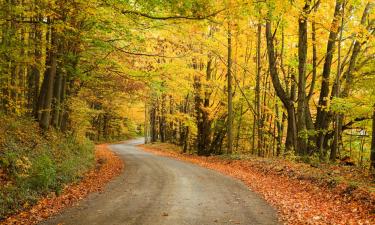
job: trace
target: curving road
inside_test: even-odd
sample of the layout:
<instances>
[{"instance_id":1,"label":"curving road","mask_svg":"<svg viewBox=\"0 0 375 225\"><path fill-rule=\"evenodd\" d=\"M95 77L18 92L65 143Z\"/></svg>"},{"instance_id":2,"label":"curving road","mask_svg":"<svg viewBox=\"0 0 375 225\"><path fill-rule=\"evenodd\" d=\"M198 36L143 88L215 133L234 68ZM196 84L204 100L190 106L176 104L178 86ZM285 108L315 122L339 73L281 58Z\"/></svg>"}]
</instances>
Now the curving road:
<instances>
[{"instance_id":1,"label":"curving road","mask_svg":"<svg viewBox=\"0 0 375 225\"><path fill-rule=\"evenodd\" d=\"M104 192L100 194L96 193L91 195L77 206L67 209L60 214L42 223L42 224L87 225L215 225L233 224L254 225L258 224L267 225L279 224L277 219L275 210L256 194L252 192L241 182L216 172L191 164L141 151L135 146L142 143L142 140L136 140L121 144L117 144L109 146L125 161L125 170L121 175L108 184Z\"/></svg>"}]
</instances>

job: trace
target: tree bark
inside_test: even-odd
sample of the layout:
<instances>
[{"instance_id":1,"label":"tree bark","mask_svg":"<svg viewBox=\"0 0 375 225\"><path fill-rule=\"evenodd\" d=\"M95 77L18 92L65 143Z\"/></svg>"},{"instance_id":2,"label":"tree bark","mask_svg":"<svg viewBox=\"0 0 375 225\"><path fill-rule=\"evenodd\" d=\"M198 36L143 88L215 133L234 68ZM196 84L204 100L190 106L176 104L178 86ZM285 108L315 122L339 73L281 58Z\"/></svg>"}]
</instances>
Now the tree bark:
<instances>
[{"instance_id":1,"label":"tree bark","mask_svg":"<svg viewBox=\"0 0 375 225\"><path fill-rule=\"evenodd\" d=\"M281 85L277 70L276 63L276 59L273 41L273 37L272 33L271 22L267 19L266 26L266 36L268 53L269 65L269 69L271 77L272 82L277 95L279 97L287 111L288 124L287 135L285 146L287 150L297 149L297 142L295 114L293 103L293 97L289 97Z\"/></svg>"},{"instance_id":2,"label":"tree bark","mask_svg":"<svg viewBox=\"0 0 375 225\"><path fill-rule=\"evenodd\" d=\"M338 49L337 53L338 51L337 68L337 72L335 82L336 89L333 88L334 94L333 92L333 96L338 98L340 97L341 81L340 83L341 71L341 45L343 34L344 18L345 0L343 0L343 9L341 15L341 24L339 30ZM333 162L337 161L336 160L337 154L339 150L339 141L341 140L342 130L343 115L340 115L342 114L336 112L335 114L334 131L334 137L333 142L331 147L330 160Z\"/></svg>"},{"instance_id":3,"label":"tree bark","mask_svg":"<svg viewBox=\"0 0 375 225\"><path fill-rule=\"evenodd\" d=\"M256 63L256 76L255 97L255 110L256 108L255 120L257 136L257 149L258 153L262 151L263 147L262 146L262 141L263 137L261 115L260 89L261 73L261 25L262 24L258 23L257 28L257 42Z\"/></svg>"},{"instance_id":4,"label":"tree bark","mask_svg":"<svg viewBox=\"0 0 375 225\"><path fill-rule=\"evenodd\" d=\"M317 116L315 124L315 129L319 132L316 140L316 144L319 149L321 154L326 151L325 146L326 141L324 140L326 131L328 127L328 113L327 109L330 84L330 78L332 61L335 48L335 43L337 38L338 32L338 24L340 12L343 6L343 0L336 0L336 3L334 13L334 17L331 26L327 47L325 60L323 68L321 88L318 106L317 111Z\"/></svg>"},{"instance_id":5,"label":"tree bark","mask_svg":"<svg viewBox=\"0 0 375 225\"><path fill-rule=\"evenodd\" d=\"M159 124L160 128L159 126L160 140L161 142L165 142L166 140L166 94L163 93L161 97L161 108L160 110L161 112Z\"/></svg>"},{"instance_id":6,"label":"tree bark","mask_svg":"<svg viewBox=\"0 0 375 225\"><path fill-rule=\"evenodd\" d=\"M48 51L48 54L46 62L47 68L45 73L45 77L43 82L46 85L42 85L42 88L46 88L45 89L41 91L42 99L43 97L43 102L41 110L41 117L39 123L40 127L45 130L49 128L50 123L51 111L52 100L53 96L54 82L56 74L57 66L57 60L56 37L54 29L52 27L51 32L51 47Z\"/></svg>"},{"instance_id":7,"label":"tree bark","mask_svg":"<svg viewBox=\"0 0 375 225\"><path fill-rule=\"evenodd\" d=\"M298 69L299 74L298 83L298 96L297 117L298 139L298 147L297 152L301 155L306 154L307 150L307 139L306 135L307 131L306 120L307 113L306 112L307 105L306 92L306 71L307 49L308 44L307 41L307 15L310 8L311 0L307 0L303 9L303 11L299 18L299 24L298 53L298 62L299 60Z\"/></svg>"},{"instance_id":8,"label":"tree bark","mask_svg":"<svg viewBox=\"0 0 375 225\"><path fill-rule=\"evenodd\" d=\"M150 113L150 131L151 143L153 143L157 141L158 134L157 133L156 116L156 111L157 113L155 102L153 102L151 106Z\"/></svg>"},{"instance_id":9,"label":"tree bark","mask_svg":"<svg viewBox=\"0 0 375 225\"><path fill-rule=\"evenodd\" d=\"M61 71L59 71L56 75L56 76L53 93L53 105L52 120L52 124L55 128L59 128L59 122L61 107L61 94L63 83L63 76L61 73Z\"/></svg>"},{"instance_id":10,"label":"tree bark","mask_svg":"<svg viewBox=\"0 0 375 225\"><path fill-rule=\"evenodd\" d=\"M231 26L229 21L228 24L227 42L228 46L227 51L228 56L227 61L227 83L228 107L228 111L227 132L227 154L231 154L233 151L233 133L232 129L233 121L233 104L232 99L233 95L232 86L232 40Z\"/></svg>"},{"instance_id":11,"label":"tree bark","mask_svg":"<svg viewBox=\"0 0 375 225\"><path fill-rule=\"evenodd\" d=\"M371 164L370 168L374 173L375 176L375 104L373 107L372 124L372 134L371 151L371 157L370 155Z\"/></svg>"}]
</instances>

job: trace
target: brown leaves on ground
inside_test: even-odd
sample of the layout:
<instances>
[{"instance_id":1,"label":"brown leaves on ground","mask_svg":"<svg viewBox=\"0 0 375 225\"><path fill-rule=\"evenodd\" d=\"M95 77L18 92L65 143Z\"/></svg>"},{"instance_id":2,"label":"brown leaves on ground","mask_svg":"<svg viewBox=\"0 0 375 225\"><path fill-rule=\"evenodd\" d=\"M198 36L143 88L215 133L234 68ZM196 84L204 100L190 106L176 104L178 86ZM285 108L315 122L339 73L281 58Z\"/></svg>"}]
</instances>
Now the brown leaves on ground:
<instances>
[{"instance_id":1,"label":"brown leaves on ground","mask_svg":"<svg viewBox=\"0 0 375 225\"><path fill-rule=\"evenodd\" d=\"M107 145L103 144L96 146L95 156L96 160L96 167L87 173L83 179L79 183L68 186L64 188L63 193L59 196L53 196L42 199L34 206L28 210L15 215L8 218L0 224L4 225L23 224L21 225L35 224L57 213L63 209L76 204L90 193L95 192L102 191L103 187L114 177L120 174L124 165L120 158L108 149Z\"/></svg>"},{"instance_id":2,"label":"brown leaves on ground","mask_svg":"<svg viewBox=\"0 0 375 225\"><path fill-rule=\"evenodd\" d=\"M265 169L270 167L258 161L246 160L230 160L217 157L203 157L178 153L170 149L165 150L164 145L153 145L151 146L142 146L144 150L161 155L191 162L207 168L212 169L241 180L252 190L260 194L271 204L277 208L281 219L286 224L296 225L301 224L341 224L345 225L354 224L375 224L374 203L374 193L357 191L359 192L356 197L348 190L348 186L337 185L333 188L320 185L309 179L304 179L298 175L290 175L290 169L287 165L280 169ZM371 196L362 196L366 193Z\"/></svg>"}]
</instances>

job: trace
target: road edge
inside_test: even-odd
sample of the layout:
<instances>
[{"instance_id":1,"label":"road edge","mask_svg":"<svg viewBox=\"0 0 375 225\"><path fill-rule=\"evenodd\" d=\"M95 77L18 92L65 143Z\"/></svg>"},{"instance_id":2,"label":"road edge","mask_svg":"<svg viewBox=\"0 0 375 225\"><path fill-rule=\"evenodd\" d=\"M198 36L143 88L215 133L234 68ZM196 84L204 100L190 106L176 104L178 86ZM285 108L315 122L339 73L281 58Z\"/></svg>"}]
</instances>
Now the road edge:
<instances>
[{"instance_id":1,"label":"road edge","mask_svg":"<svg viewBox=\"0 0 375 225\"><path fill-rule=\"evenodd\" d=\"M57 196L52 192L49 197L40 199L33 207L9 217L3 221L0 222L0 225L11 225L16 224L29 225L36 224L53 216L65 209L74 206L89 195L89 194L103 191L106 185L112 180L123 172L125 163L119 156L110 149L109 144L101 144L95 146L95 165L93 169L86 173L82 179L77 183L70 184L65 187L61 195Z\"/></svg>"},{"instance_id":2,"label":"road edge","mask_svg":"<svg viewBox=\"0 0 375 225\"><path fill-rule=\"evenodd\" d=\"M206 157L187 154L176 152L176 149L161 149L154 146L138 145L140 150L156 154L157 155L187 162L209 169L213 170L241 181L255 193L259 194L265 201L277 210L277 215L281 223L288 224L342 224L339 222L343 219L342 215L335 213L338 208L334 203L331 209L322 206L335 201L341 197L333 195L327 190L322 189L306 181L290 178L281 174L270 171L261 171L249 164L244 163L239 160L227 160L216 157ZM350 214L350 217L345 218L348 224L373 224L375 221L375 216L367 214L363 207L354 201L349 204L340 205L343 215ZM319 205L323 207L315 207ZM342 207L346 207L344 211ZM265 182L269 184L264 185Z\"/></svg>"}]
</instances>

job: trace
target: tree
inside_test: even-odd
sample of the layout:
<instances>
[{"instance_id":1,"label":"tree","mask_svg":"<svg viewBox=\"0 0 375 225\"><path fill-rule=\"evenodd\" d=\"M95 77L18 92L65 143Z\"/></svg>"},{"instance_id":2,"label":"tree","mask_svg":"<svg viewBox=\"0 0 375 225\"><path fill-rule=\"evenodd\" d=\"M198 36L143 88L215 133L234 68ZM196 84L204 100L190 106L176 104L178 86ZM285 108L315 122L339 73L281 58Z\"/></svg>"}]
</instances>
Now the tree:
<instances>
[{"instance_id":1,"label":"tree","mask_svg":"<svg viewBox=\"0 0 375 225\"><path fill-rule=\"evenodd\" d=\"M311 0L306 0L305 4L299 19L298 26L298 30L299 34L298 39L298 102L297 113L298 119L297 117L298 140L298 152L302 155L307 153L307 139L306 135L307 131L306 118L310 115L306 112L308 109L308 103L306 93L306 72L307 50L308 45L307 34L308 33L307 26L308 28L307 21L307 16L310 10Z\"/></svg>"},{"instance_id":2,"label":"tree","mask_svg":"<svg viewBox=\"0 0 375 225\"><path fill-rule=\"evenodd\" d=\"M298 149L297 140L297 136L296 119L294 106L293 99L287 95L281 84L277 70L276 61L275 50L273 40L272 30L271 25L271 21L267 19L266 24L266 34L267 46L269 62L269 69L273 85L275 89L277 95L280 99L287 110L288 125L287 132L287 136L285 146L288 150L294 149L294 150Z\"/></svg>"},{"instance_id":3,"label":"tree","mask_svg":"<svg viewBox=\"0 0 375 225\"><path fill-rule=\"evenodd\" d=\"M233 132L232 128L233 118L233 102L232 97L233 99L232 84L232 40L231 25L229 21L228 23L228 39L227 37L228 44L228 48L227 52L228 56L227 63L227 80L228 104L228 112L227 131L228 145L227 154L231 154L233 151Z\"/></svg>"},{"instance_id":4,"label":"tree","mask_svg":"<svg viewBox=\"0 0 375 225\"><path fill-rule=\"evenodd\" d=\"M317 112L317 115L315 123L315 128L318 133L316 141L316 145L319 150L321 155L325 154L327 147L327 143L326 132L328 128L328 112L327 108L329 95L330 82L330 78L332 62L335 48L335 43L337 38L338 32L338 26L340 13L343 8L343 0L337 0L336 3L334 13L334 17L332 21L328 40L322 76L321 87Z\"/></svg>"},{"instance_id":5,"label":"tree","mask_svg":"<svg viewBox=\"0 0 375 225\"><path fill-rule=\"evenodd\" d=\"M374 109L372 117L372 133L371 150L371 156L370 154L371 165L370 167L374 172L375 168L375 106Z\"/></svg>"}]
</instances>

